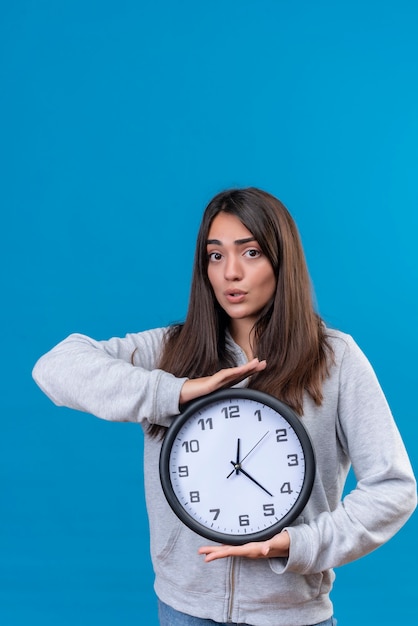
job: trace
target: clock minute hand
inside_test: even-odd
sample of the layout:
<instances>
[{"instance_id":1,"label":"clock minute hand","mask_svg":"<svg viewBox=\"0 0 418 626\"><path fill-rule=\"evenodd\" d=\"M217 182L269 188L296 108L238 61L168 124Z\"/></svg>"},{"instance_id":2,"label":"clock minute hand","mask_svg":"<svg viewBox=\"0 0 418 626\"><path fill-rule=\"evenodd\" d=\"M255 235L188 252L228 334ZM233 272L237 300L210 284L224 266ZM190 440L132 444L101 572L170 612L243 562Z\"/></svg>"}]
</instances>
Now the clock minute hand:
<instances>
[{"instance_id":1,"label":"clock minute hand","mask_svg":"<svg viewBox=\"0 0 418 626\"><path fill-rule=\"evenodd\" d=\"M239 465L238 469L236 465L232 460L230 464L233 464L236 470L240 472L249 479L269 495L272 497L274 497L272 493L270 492L264 487L255 479Z\"/></svg>"}]
</instances>

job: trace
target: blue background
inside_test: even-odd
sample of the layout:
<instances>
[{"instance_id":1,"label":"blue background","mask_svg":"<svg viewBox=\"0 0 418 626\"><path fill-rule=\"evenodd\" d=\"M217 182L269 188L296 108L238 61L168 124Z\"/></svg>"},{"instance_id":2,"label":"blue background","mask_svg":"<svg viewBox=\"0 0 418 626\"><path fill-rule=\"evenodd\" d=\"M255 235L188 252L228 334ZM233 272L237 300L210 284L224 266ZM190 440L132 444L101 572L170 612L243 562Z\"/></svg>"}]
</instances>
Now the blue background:
<instances>
[{"instance_id":1,"label":"blue background","mask_svg":"<svg viewBox=\"0 0 418 626\"><path fill-rule=\"evenodd\" d=\"M77 331L102 339L177 321L185 315L196 232L204 206L215 193L229 186L258 185L283 199L299 225L321 314L329 324L352 334L370 358L390 402L415 468L417 464L416 357L418 349L417 317L418 11L416 1L317 1L229 0L193 1L3 0L0 7L0 192L2 234L1 257L2 396L0 446L0 623L4 626L157 625L142 483L142 434L138 425L112 424L53 405L33 383L30 372L37 358L70 332ZM339 626L417 623L416 584L409 567L417 555L417 520L415 515L392 541L368 557L339 569L333 594Z\"/></svg>"}]
</instances>

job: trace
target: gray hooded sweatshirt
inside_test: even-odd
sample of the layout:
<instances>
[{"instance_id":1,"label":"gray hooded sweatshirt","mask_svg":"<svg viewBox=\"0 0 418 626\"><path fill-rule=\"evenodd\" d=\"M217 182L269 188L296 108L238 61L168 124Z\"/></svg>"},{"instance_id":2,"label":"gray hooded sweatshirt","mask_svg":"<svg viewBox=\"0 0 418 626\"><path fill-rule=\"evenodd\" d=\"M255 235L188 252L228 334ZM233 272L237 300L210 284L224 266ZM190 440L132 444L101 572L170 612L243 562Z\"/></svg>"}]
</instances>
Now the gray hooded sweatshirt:
<instances>
[{"instance_id":1,"label":"gray hooded sweatshirt","mask_svg":"<svg viewBox=\"0 0 418 626\"><path fill-rule=\"evenodd\" d=\"M220 559L208 564L197 553L199 547L208 543L178 520L165 500L159 480L159 457L161 442L148 436L146 427L153 423L168 426L179 411L180 390L186 378L178 378L157 368L166 329L156 329L106 341L99 341L74 333L38 360L33 372L34 380L55 404L90 413L106 420L140 422L145 432L144 472L146 501L150 526L151 554L155 575L155 590L161 600L181 612L219 622L236 622L259 626L307 626L326 620L334 611L329 596L334 579L334 568L364 556L391 538L407 520L416 506L416 484L406 450L371 365L351 337L336 330L326 330L336 357L323 387L324 402L318 407L306 393L302 421L309 433L315 450L317 469L312 495L301 515L287 530L290 537L289 558L253 559L235 557ZM342 499L344 484L351 464L358 486ZM234 354L237 365L247 362L244 352L228 337L228 349Z\"/></svg>"}]
</instances>

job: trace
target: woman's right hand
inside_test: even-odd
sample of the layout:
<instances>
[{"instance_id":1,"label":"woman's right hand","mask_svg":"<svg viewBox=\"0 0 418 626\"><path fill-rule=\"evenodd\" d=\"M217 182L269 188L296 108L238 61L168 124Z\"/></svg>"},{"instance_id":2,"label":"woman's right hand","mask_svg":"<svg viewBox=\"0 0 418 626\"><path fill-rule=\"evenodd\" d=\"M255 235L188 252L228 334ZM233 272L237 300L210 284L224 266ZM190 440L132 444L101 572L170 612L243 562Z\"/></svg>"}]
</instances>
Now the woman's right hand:
<instances>
[{"instance_id":1,"label":"woman's right hand","mask_svg":"<svg viewBox=\"0 0 418 626\"><path fill-rule=\"evenodd\" d=\"M185 382L181 390L180 397L180 404L184 404L199 397L206 395L212 392L226 387L230 387L250 376L265 369L266 365L266 361L260 361L256 358L243 365L223 369L210 376L194 379L190 379Z\"/></svg>"}]
</instances>

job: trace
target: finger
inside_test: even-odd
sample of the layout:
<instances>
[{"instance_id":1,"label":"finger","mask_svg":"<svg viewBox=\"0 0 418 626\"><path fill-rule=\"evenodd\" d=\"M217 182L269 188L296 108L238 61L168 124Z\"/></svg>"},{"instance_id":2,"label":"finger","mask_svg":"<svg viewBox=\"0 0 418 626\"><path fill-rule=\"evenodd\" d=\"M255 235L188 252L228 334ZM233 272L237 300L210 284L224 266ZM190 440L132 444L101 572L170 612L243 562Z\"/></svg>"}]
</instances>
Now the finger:
<instances>
[{"instance_id":1,"label":"finger","mask_svg":"<svg viewBox=\"0 0 418 626\"><path fill-rule=\"evenodd\" d=\"M198 552L205 555L205 562L209 562L214 560L231 556L238 556L255 559L260 558L265 558L268 553L268 548L266 552L266 542L252 542L238 546L225 545L217 546L205 546L200 548Z\"/></svg>"},{"instance_id":2,"label":"finger","mask_svg":"<svg viewBox=\"0 0 418 626\"><path fill-rule=\"evenodd\" d=\"M257 358L255 358L242 365L232 367L221 370L221 372L229 373L233 374L246 372L260 369L264 369L266 365L266 360L261 361Z\"/></svg>"},{"instance_id":3,"label":"finger","mask_svg":"<svg viewBox=\"0 0 418 626\"><path fill-rule=\"evenodd\" d=\"M231 556L237 556L237 555L232 546L217 546L215 547L204 547L199 549L199 554L205 555L205 562L210 562L219 559L225 558Z\"/></svg>"},{"instance_id":4,"label":"finger","mask_svg":"<svg viewBox=\"0 0 418 626\"><path fill-rule=\"evenodd\" d=\"M214 375L218 380L219 384L228 384L234 382L238 382L255 373L263 370L266 366L266 361L258 361L258 359L254 359L245 365L221 370Z\"/></svg>"},{"instance_id":5,"label":"finger","mask_svg":"<svg viewBox=\"0 0 418 626\"><path fill-rule=\"evenodd\" d=\"M237 369L241 369L249 371L259 371L265 369L266 365L266 360L261 361L257 358L252 359L252 360L241 366L238 366Z\"/></svg>"},{"instance_id":6,"label":"finger","mask_svg":"<svg viewBox=\"0 0 418 626\"><path fill-rule=\"evenodd\" d=\"M257 371L263 370L266 366L266 361L260 361L256 358L242 366L230 368L226 368L217 372L213 375L196 379L189 379L185 381L180 394L180 404L184 404L196 398L217 390L240 382Z\"/></svg>"}]
</instances>

